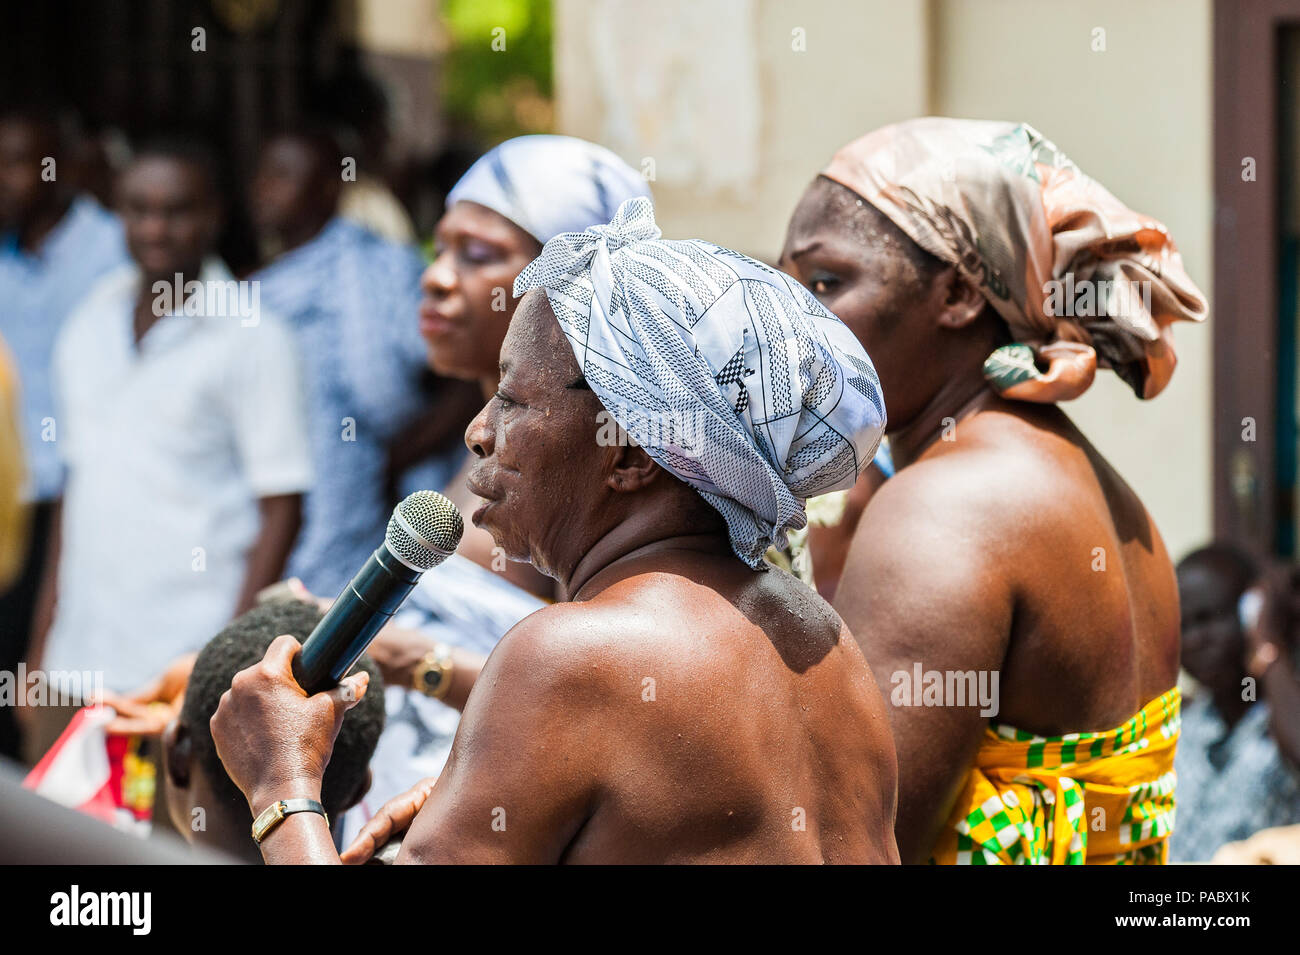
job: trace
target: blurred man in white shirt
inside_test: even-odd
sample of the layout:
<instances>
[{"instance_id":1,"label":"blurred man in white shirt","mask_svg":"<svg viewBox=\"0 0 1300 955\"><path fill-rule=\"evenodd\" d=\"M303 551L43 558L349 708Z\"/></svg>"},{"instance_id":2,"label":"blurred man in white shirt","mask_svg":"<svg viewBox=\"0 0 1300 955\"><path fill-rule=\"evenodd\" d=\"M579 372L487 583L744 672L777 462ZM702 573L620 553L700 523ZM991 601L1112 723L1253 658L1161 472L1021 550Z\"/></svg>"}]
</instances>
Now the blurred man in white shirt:
<instances>
[{"instance_id":1,"label":"blurred man in white shirt","mask_svg":"<svg viewBox=\"0 0 1300 955\"><path fill-rule=\"evenodd\" d=\"M204 152L184 144L162 144L142 151L120 179L118 200L134 265L106 277L73 313L56 346L54 379L60 431L58 445L69 474L55 533L60 545L49 570L57 573L48 638L35 644L29 669L98 671L110 691L127 692L154 676L174 657L197 649L230 618L251 606L257 590L279 579L300 525L301 497L311 483L311 470L299 373L291 334L261 309L256 285L237 283L212 252L222 222L212 165ZM32 744L48 744L59 727L44 727Z\"/></svg>"}]
</instances>

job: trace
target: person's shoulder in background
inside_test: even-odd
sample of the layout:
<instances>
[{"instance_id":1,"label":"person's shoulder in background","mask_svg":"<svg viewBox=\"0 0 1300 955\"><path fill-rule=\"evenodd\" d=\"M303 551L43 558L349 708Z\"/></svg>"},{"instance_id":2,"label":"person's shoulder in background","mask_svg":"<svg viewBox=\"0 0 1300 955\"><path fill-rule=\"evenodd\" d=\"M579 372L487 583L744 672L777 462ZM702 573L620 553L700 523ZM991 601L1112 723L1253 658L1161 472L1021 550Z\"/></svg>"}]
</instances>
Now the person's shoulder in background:
<instances>
[{"instance_id":1,"label":"person's shoulder in background","mask_svg":"<svg viewBox=\"0 0 1300 955\"><path fill-rule=\"evenodd\" d=\"M412 279L417 283L425 264L419 249L412 239L401 239L378 232L366 225L340 215L334 222L339 234L345 241L350 249L361 254L367 260L405 280Z\"/></svg>"},{"instance_id":2,"label":"person's shoulder in background","mask_svg":"<svg viewBox=\"0 0 1300 955\"><path fill-rule=\"evenodd\" d=\"M85 293L70 310L56 341L56 362L61 343L103 330L105 310L128 305L133 301L140 278L138 269L132 261L128 260L106 271L91 283Z\"/></svg>"},{"instance_id":3,"label":"person's shoulder in background","mask_svg":"<svg viewBox=\"0 0 1300 955\"><path fill-rule=\"evenodd\" d=\"M415 230L409 213L383 181L363 174L356 182L350 183L344 188L339 205L339 214L378 235L393 242L409 244L415 242Z\"/></svg>"},{"instance_id":4,"label":"person's shoulder in background","mask_svg":"<svg viewBox=\"0 0 1300 955\"><path fill-rule=\"evenodd\" d=\"M126 245L125 232L122 222L116 213L104 207L93 197L82 193L74 201L70 211L81 216L84 222L83 227L86 239L95 241L95 248L104 260L114 264L119 264L127 261L129 257Z\"/></svg>"}]
</instances>

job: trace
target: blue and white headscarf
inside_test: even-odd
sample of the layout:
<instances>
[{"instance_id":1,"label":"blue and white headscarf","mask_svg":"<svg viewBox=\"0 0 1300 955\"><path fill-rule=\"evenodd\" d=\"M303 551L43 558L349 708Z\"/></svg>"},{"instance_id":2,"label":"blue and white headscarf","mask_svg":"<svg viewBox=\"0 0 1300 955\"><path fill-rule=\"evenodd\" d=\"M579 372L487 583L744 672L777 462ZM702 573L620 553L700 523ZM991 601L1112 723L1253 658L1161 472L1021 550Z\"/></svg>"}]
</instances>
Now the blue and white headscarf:
<instances>
[{"instance_id":1,"label":"blue and white headscarf","mask_svg":"<svg viewBox=\"0 0 1300 955\"><path fill-rule=\"evenodd\" d=\"M853 334L794 279L744 255L700 240L662 241L648 198L626 201L609 224L555 236L515 281L515 296L542 287L589 384L613 419L665 469L696 489L725 518L734 552L750 566L758 567L769 544L785 547L787 530L805 527L804 499L851 486L875 453L887 419L878 379L869 358Z\"/></svg>"},{"instance_id":2,"label":"blue and white headscarf","mask_svg":"<svg viewBox=\"0 0 1300 955\"><path fill-rule=\"evenodd\" d=\"M553 135L528 135L505 141L482 156L455 185L447 198L448 207L459 201L470 201L486 207L507 218L543 244L562 232L577 231L610 221L621 204L630 198L651 196L646 180L610 150L578 138Z\"/></svg>"}]
</instances>

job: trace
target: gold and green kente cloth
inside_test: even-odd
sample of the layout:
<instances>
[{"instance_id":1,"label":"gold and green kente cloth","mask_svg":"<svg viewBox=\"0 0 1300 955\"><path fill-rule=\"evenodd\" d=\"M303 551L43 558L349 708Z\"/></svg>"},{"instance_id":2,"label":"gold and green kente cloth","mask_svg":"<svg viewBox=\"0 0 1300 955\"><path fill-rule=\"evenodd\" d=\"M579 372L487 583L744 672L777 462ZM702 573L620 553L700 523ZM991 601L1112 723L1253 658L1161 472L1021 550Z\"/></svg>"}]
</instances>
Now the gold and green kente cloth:
<instances>
[{"instance_id":1,"label":"gold and green kente cloth","mask_svg":"<svg viewBox=\"0 0 1300 955\"><path fill-rule=\"evenodd\" d=\"M931 862L939 864L1164 864L1175 815L1174 755L1180 727L1180 692L1176 687L1152 701L1118 729L1042 737L1002 724L988 725L973 769L936 845Z\"/></svg>"}]
</instances>

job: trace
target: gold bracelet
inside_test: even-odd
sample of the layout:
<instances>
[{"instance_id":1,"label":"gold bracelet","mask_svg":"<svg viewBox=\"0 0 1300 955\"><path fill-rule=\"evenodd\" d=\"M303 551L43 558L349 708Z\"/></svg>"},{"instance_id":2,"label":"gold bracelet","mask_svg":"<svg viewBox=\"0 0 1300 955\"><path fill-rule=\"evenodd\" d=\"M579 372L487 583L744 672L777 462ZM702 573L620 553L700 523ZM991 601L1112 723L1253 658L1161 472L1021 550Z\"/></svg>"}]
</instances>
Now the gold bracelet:
<instances>
[{"instance_id":1,"label":"gold bracelet","mask_svg":"<svg viewBox=\"0 0 1300 955\"><path fill-rule=\"evenodd\" d=\"M416 666L413 673L413 688L429 697L440 700L444 700L450 689L454 667L451 647L444 643L437 643L432 650L428 652Z\"/></svg>"}]
</instances>

